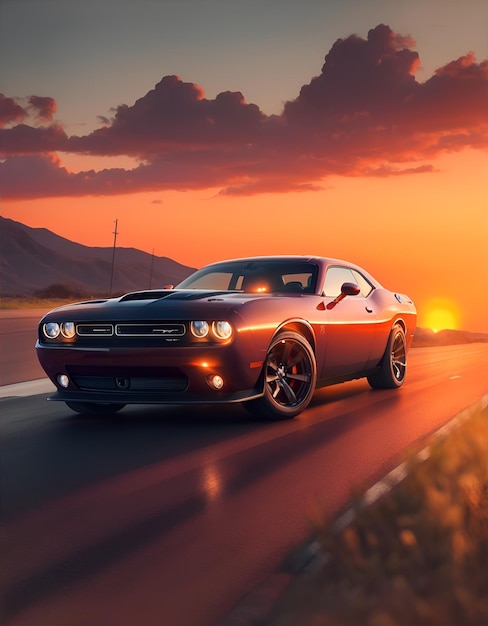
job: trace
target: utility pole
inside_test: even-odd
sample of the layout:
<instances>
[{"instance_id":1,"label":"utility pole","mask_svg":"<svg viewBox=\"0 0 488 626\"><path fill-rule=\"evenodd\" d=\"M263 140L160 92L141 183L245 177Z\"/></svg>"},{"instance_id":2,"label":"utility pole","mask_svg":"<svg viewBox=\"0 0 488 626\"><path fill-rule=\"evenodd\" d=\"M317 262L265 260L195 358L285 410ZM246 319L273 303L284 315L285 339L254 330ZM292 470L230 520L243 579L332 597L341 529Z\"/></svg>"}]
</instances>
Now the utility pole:
<instances>
[{"instance_id":1,"label":"utility pole","mask_svg":"<svg viewBox=\"0 0 488 626\"><path fill-rule=\"evenodd\" d=\"M154 249L153 247L152 253L150 270L149 289L153 288L152 287L153 266L154 264Z\"/></svg>"},{"instance_id":2,"label":"utility pole","mask_svg":"<svg viewBox=\"0 0 488 626\"><path fill-rule=\"evenodd\" d=\"M114 274L115 255L116 247L116 241L118 233L117 229L118 223L118 219L116 219L115 222L115 228L113 232L114 238L113 246L112 263L111 271L110 288L110 297L112 297L113 280Z\"/></svg>"}]
</instances>

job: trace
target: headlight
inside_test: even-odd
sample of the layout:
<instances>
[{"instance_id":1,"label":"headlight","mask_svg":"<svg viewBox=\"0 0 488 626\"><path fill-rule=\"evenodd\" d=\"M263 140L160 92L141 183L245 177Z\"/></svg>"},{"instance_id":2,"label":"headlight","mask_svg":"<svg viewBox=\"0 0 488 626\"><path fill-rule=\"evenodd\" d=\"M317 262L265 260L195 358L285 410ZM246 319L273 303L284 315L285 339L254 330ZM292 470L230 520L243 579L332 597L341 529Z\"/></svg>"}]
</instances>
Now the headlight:
<instances>
[{"instance_id":1,"label":"headlight","mask_svg":"<svg viewBox=\"0 0 488 626\"><path fill-rule=\"evenodd\" d=\"M75 326L74 322L63 322L61 325L61 332L64 337L69 339L74 337L75 335Z\"/></svg>"},{"instance_id":2,"label":"headlight","mask_svg":"<svg viewBox=\"0 0 488 626\"><path fill-rule=\"evenodd\" d=\"M205 321L192 321L190 325L191 332L195 337L200 338L207 336L209 329L209 324Z\"/></svg>"},{"instance_id":3,"label":"headlight","mask_svg":"<svg viewBox=\"0 0 488 626\"><path fill-rule=\"evenodd\" d=\"M230 323L226 321L215 321L212 326L213 332L218 339L226 340L230 338L232 334L232 327Z\"/></svg>"},{"instance_id":4,"label":"headlight","mask_svg":"<svg viewBox=\"0 0 488 626\"><path fill-rule=\"evenodd\" d=\"M58 323L54 322L48 322L43 325L43 331L46 337L51 338L49 339L54 339L59 336L60 332L60 327Z\"/></svg>"}]
</instances>

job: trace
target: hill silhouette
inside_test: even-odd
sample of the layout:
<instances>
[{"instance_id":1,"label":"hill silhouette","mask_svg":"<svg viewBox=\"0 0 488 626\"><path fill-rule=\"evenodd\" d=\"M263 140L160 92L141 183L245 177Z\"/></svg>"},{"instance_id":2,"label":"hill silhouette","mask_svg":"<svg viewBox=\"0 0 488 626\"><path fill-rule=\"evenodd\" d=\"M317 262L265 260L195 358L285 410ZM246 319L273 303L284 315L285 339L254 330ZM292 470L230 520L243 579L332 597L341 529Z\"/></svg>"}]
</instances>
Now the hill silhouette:
<instances>
[{"instance_id":1,"label":"hill silhouette","mask_svg":"<svg viewBox=\"0 0 488 626\"><path fill-rule=\"evenodd\" d=\"M474 332L447 329L437 332L430 329L420 328L416 328L413 347L425 347L442 346L481 342L488 343L488 334L484 333L472 333Z\"/></svg>"},{"instance_id":2,"label":"hill silhouette","mask_svg":"<svg viewBox=\"0 0 488 626\"><path fill-rule=\"evenodd\" d=\"M65 287L71 291L90 296L109 296L111 280L113 247L91 247L70 241L44 228L32 228L18 222L0 216L0 293L2 297L15 296L31 296L52 286ZM165 285L178 283L195 270L166 257L156 257L137 249L116 247L112 291L113 296L130 291L161 287Z\"/></svg>"}]
</instances>

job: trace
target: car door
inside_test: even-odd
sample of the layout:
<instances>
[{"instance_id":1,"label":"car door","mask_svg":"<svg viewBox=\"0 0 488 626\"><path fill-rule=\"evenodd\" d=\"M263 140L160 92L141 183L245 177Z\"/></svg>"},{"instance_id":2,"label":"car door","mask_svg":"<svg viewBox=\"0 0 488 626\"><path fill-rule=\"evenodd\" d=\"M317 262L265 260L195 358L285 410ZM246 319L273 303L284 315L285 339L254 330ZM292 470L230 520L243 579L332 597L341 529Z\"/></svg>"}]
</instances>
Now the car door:
<instances>
[{"instance_id":1,"label":"car door","mask_svg":"<svg viewBox=\"0 0 488 626\"><path fill-rule=\"evenodd\" d=\"M350 374L364 369L368 364L376 330L376 315L372 304L367 297L373 288L365 279L354 270L344 266L333 266L328 268L325 279L323 293L325 311L327 318L325 333L325 359L320 378L331 378ZM358 285L360 291L358 295L343 297L340 301L336 302L337 297L341 294L341 288L344 283L352 283Z\"/></svg>"}]
</instances>

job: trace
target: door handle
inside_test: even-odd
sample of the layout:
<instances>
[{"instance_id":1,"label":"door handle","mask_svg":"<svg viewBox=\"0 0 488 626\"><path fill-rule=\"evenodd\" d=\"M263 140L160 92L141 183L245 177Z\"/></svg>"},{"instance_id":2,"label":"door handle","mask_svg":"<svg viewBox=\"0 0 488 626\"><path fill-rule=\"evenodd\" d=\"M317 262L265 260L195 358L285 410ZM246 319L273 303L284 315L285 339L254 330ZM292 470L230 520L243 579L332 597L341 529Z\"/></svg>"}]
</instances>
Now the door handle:
<instances>
[{"instance_id":1,"label":"door handle","mask_svg":"<svg viewBox=\"0 0 488 626\"><path fill-rule=\"evenodd\" d=\"M373 309L368 306L366 306L365 309L368 313L372 313L373 311Z\"/></svg>"}]
</instances>

